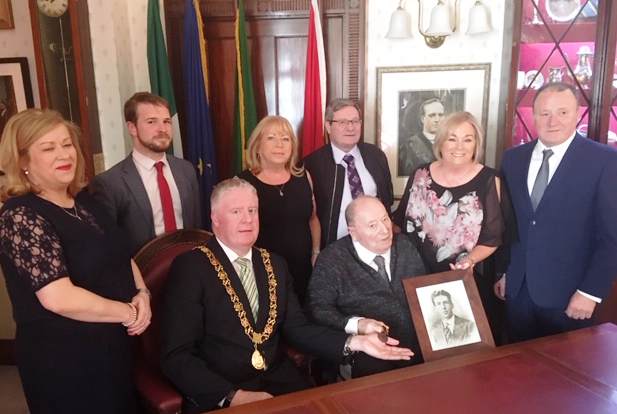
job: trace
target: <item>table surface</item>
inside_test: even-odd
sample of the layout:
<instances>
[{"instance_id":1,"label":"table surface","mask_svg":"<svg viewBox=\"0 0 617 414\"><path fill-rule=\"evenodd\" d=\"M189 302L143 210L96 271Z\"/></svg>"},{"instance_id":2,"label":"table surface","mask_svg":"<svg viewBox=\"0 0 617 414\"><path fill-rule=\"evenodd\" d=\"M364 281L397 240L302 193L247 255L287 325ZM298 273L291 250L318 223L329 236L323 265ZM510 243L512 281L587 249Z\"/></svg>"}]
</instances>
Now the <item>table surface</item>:
<instances>
[{"instance_id":1,"label":"table surface","mask_svg":"<svg viewBox=\"0 0 617 414\"><path fill-rule=\"evenodd\" d=\"M467 354L406 368L286 395L263 401L227 409L225 413L322 414L428 413L544 413L572 413L617 414L617 325L605 324L581 330L535 340Z\"/></svg>"}]
</instances>

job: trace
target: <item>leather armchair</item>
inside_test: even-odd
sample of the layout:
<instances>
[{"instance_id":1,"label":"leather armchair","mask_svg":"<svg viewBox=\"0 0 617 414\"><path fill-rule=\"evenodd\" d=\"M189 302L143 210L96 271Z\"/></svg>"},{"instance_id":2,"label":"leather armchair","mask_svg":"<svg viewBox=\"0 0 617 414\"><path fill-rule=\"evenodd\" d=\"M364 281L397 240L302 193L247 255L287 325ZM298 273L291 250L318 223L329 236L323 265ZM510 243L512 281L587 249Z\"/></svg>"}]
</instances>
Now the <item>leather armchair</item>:
<instances>
[{"instance_id":1,"label":"leather armchair","mask_svg":"<svg viewBox=\"0 0 617 414\"><path fill-rule=\"evenodd\" d=\"M171 264L175 258L181 254L207 242L213 234L203 230L180 230L161 235L149 242L135 255L134 260L141 271L145 282L152 295L151 305L153 316L151 325L142 335L135 338L135 383L140 401L146 412L160 414L176 414L181 412L182 402L182 396L164 376L160 369L160 346L159 339L160 333L161 291L168 274Z\"/></svg>"}]
</instances>

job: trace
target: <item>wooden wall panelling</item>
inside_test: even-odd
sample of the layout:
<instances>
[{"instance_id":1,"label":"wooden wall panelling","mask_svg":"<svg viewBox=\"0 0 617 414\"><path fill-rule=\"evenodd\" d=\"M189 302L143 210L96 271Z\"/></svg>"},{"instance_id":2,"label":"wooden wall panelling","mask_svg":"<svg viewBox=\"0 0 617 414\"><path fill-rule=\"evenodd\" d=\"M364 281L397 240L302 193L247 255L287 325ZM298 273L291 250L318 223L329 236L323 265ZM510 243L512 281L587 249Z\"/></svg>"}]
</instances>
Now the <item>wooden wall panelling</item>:
<instances>
[{"instance_id":1,"label":"wooden wall panelling","mask_svg":"<svg viewBox=\"0 0 617 414\"><path fill-rule=\"evenodd\" d=\"M258 114L260 118L268 114L278 114L289 119L295 130L301 134L302 128L307 37L310 0L245 0L245 18L251 56L252 70ZM231 174L235 81L234 0L201 0L200 5L208 47L210 74L211 105L219 178L228 178ZM362 106L364 67L364 3L357 0L320 0L328 74L328 99L345 96L359 101ZM182 130L186 121L183 115L185 107L182 78L182 31L185 0L165 0L168 46L172 73Z\"/></svg>"}]
</instances>

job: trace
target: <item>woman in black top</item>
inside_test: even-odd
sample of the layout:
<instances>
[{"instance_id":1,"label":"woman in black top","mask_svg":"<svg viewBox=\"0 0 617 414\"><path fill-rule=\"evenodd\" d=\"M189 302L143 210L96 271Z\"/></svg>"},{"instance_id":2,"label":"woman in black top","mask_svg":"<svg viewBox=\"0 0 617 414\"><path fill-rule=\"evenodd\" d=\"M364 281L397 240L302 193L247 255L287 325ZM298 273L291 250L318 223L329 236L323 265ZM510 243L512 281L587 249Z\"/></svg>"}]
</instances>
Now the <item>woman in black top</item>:
<instances>
[{"instance_id":1,"label":"woman in black top","mask_svg":"<svg viewBox=\"0 0 617 414\"><path fill-rule=\"evenodd\" d=\"M77 128L52 110L28 109L12 117L5 128L0 145L0 163L6 174L5 183L0 190L1 200L5 203L0 212L0 261L12 304L16 328L15 348L17 365L31 413L134 413L134 404L130 336L141 334L149 325L151 316L149 294L138 269L128 254L129 250L120 230L102 208L85 192L79 192L86 186L85 164Z\"/></svg>"},{"instance_id":2,"label":"woman in black top","mask_svg":"<svg viewBox=\"0 0 617 414\"><path fill-rule=\"evenodd\" d=\"M265 248L281 255L286 261L293 278L294 290L303 304L313 264L319 252L321 230L315 206L310 175L303 167L298 167L298 141L289 122L281 116L266 116L256 127L249 140L247 150L247 159L248 169L242 172L239 177L248 181L257 189L259 200L260 229L257 246Z\"/></svg>"}]
</instances>

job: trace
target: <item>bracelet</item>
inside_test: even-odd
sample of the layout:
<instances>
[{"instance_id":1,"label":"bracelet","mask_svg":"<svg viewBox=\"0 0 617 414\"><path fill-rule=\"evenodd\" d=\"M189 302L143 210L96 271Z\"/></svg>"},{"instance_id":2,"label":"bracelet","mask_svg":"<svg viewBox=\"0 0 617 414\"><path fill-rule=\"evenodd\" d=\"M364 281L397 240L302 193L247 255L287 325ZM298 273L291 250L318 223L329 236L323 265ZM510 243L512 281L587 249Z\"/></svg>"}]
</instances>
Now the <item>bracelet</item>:
<instances>
[{"instance_id":1,"label":"bracelet","mask_svg":"<svg viewBox=\"0 0 617 414\"><path fill-rule=\"evenodd\" d=\"M468 259L470 260L472 264L471 265L472 267L475 266L476 262L475 260L469 253L465 252L463 253L462 253L458 256L456 261L457 263L463 260Z\"/></svg>"},{"instance_id":2,"label":"bracelet","mask_svg":"<svg viewBox=\"0 0 617 414\"><path fill-rule=\"evenodd\" d=\"M144 292L143 293L147 294L147 295L151 300L152 298L152 296L150 290L148 288L144 287L145 288L139 288L138 287L137 292L140 293Z\"/></svg>"},{"instance_id":3,"label":"bracelet","mask_svg":"<svg viewBox=\"0 0 617 414\"><path fill-rule=\"evenodd\" d=\"M314 249L311 251L311 255L319 255L320 251L319 249Z\"/></svg>"},{"instance_id":4,"label":"bracelet","mask_svg":"<svg viewBox=\"0 0 617 414\"><path fill-rule=\"evenodd\" d=\"M132 312L132 319L130 322L126 323L123 322L122 325L126 327L130 327L131 326L136 322L138 313L136 308L132 303L128 302L127 301L127 305L131 308Z\"/></svg>"}]
</instances>

